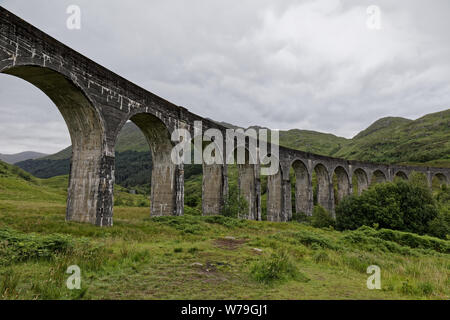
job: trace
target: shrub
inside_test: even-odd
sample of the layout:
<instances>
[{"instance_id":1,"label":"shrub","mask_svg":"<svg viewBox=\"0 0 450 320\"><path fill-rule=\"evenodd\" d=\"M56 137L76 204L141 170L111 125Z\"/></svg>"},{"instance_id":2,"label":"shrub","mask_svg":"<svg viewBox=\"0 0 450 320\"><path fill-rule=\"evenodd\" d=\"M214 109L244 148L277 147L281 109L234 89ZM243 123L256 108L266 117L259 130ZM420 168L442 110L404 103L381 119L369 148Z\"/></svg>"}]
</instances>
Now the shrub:
<instances>
[{"instance_id":1,"label":"shrub","mask_svg":"<svg viewBox=\"0 0 450 320\"><path fill-rule=\"evenodd\" d=\"M250 271L252 276L256 281L267 284L277 281L292 279L297 279L305 281L309 280L303 275L299 272L286 251L283 251L276 253L271 254L271 256L263 259L253 264Z\"/></svg>"},{"instance_id":2,"label":"shrub","mask_svg":"<svg viewBox=\"0 0 450 320\"><path fill-rule=\"evenodd\" d=\"M248 204L245 198L239 194L239 190L235 185L229 188L228 196L224 204L223 211L223 215L227 217L238 218L244 217L245 218L248 214Z\"/></svg>"},{"instance_id":3,"label":"shrub","mask_svg":"<svg viewBox=\"0 0 450 320\"><path fill-rule=\"evenodd\" d=\"M386 228L400 230L422 234L428 231L430 222L437 217L438 211L430 190L421 184L413 182L407 182L400 180L393 183L387 183L377 184L359 196L351 196L344 199L340 202L336 208L336 225L339 230L352 229L356 229L364 225L368 226L376 224L381 228Z\"/></svg>"},{"instance_id":4,"label":"shrub","mask_svg":"<svg viewBox=\"0 0 450 320\"><path fill-rule=\"evenodd\" d=\"M311 216L310 216L303 212L294 212L292 216L292 221L295 221L301 223L305 223L309 224L311 221Z\"/></svg>"},{"instance_id":5,"label":"shrub","mask_svg":"<svg viewBox=\"0 0 450 320\"><path fill-rule=\"evenodd\" d=\"M430 222L428 232L430 235L443 239L447 239L447 237L450 233L450 209L445 207L442 207L439 212L437 217Z\"/></svg>"},{"instance_id":6,"label":"shrub","mask_svg":"<svg viewBox=\"0 0 450 320\"><path fill-rule=\"evenodd\" d=\"M433 285L429 282L423 282L425 283L420 283L418 286L418 288L422 293L423 294L428 296L432 294L434 290L434 289Z\"/></svg>"},{"instance_id":7,"label":"shrub","mask_svg":"<svg viewBox=\"0 0 450 320\"><path fill-rule=\"evenodd\" d=\"M0 229L0 264L10 264L15 262L41 258L46 259L53 257L55 254L68 252L74 248L74 241L68 236L60 235L56 234L45 236L33 234L26 234L10 229Z\"/></svg>"},{"instance_id":8,"label":"shrub","mask_svg":"<svg viewBox=\"0 0 450 320\"><path fill-rule=\"evenodd\" d=\"M287 238L292 239L299 242L304 245L313 248L314 246L319 249L321 248L326 249L336 249L336 246L332 244L330 240L316 233L311 232L304 230L300 232L289 232L282 234Z\"/></svg>"},{"instance_id":9,"label":"shrub","mask_svg":"<svg viewBox=\"0 0 450 320\"><path fill-rule=\"evenodd\" d=\"M363 226L357 230L351 231L347 231L342 239L344 242L356 244L360 247L364 246L367 249L395 252L406 254L411 254L407 248L431 250L442 253L450 253L450 241L435 238L427 236L421 236L416 234L405 232L387 229L376 230L369 227Z\"/></svg>"},{"instance_id":10,"label":"shrub","mask_svg":"<svg viewBox=\"0 0 450 320\"><path fill-rule=\"evenodd\" d=\"M313 214L311 218L311 225L314 227L319 228L334 227L335 225L335 221L329 212L321 206L319 205L315 205L317 206L314 206Z\"/></svg>"}]
</instances>

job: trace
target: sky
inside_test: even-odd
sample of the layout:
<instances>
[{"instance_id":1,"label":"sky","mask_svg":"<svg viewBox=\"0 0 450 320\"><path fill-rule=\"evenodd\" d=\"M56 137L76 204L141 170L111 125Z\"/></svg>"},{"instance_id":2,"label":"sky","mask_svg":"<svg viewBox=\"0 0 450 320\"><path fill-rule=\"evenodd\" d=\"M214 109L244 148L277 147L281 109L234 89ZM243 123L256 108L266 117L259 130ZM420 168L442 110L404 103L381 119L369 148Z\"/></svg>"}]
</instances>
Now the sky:
<instances>
[{"instance_id":1,"label":"sky","mask_svg":"<svg viewBox=\"0 0 450 320\"><path fill-rule=\"evenodd\" d=\"M126 1L112 0L0 0L0 5L79 52L144 88L199 115L245 127L256 125L285 130L294 128L320 131L350 138L381 117L397 116L415 119L425 114L450 108L450 1L446 0L353 0L227 0L130 0ZM54 153L70 145L70 138L65 122L49 98L26 81L0 73L0 153L13 153L29 150ZM81 10L80 29L67 29L67 8L76 4Z\"/></svg>"}]
</instances>

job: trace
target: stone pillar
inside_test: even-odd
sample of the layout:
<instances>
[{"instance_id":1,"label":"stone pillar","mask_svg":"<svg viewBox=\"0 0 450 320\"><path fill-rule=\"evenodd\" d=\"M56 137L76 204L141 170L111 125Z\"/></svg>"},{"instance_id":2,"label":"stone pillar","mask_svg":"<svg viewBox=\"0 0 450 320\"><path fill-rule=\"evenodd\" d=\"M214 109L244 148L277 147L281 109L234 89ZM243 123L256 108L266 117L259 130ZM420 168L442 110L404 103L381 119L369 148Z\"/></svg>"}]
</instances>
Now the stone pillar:
<instances>
[{"instance_id":1,"label":"stone pillar","mask_svg":"<svg viewBox=\"0 0 450 320\"><path fill-rule=\"evenodd\" d=\"M312 215L313 203L313 192L311 179L306 167L298 165L295 162L293 166L294 170L296 179L295 190L295 206L296 212L302 212L308 215Z\"/></svg>"},{"instance_id":2,"label":"stone pillar","mask_svg":"<svg viewBox=\"0 0 450 320\"><path fill-rule=\"evenodd\" d=\"M180 216L184 215L184 166L185 165L181 164L176 166L176 209L175 214L176 216Z\"/></svg>"},{"instance_id":3,"label":"stone pillar","mask_svg":"<svg viewBox=\"0 0 450 320\"><path fill-rule=\"evenodd\" d=\"M319 205L320 205L331 213L333 212L334 206L333 201L334 203L333 196L333 185L327 170L323 165L317 165L315 171L316 169L317 181L317 201Z\"/></svg>"},{"instance_id":4,"label":"stone pillar","mask_svg":"<svg viewBox=\"0 0 450 320\"><path fill-rule=\"evenodd\" d=\"M162 163L153 161L151 188L151 216L169 216L176 215L177 211L176 201L177 195L177 166L170 161L167 163Z\"/></svg>"},{"instance_id":5,"label":"stone pillar","mask_svg":"<svg viewBox=\"0 0 450 320\"><path fill-rule=\"evenodd\" d=\"M215 164L209 165L203 164L203 171L202 194L202 209L203 215L220 215L224 204L225 184L224 165L219 164Z\"/></svg>"},{"instance_id":6,"label":"stone pillar","mask_svg":"<svg viewBox=\"0 0 450 320\"><path fill-rule=\"evenodd\" d=\"M240 195L246 199L248 206L248 213L244 216L240 217L251 220L256 220L260 219L261 215L260 202L260 173L259 166L254 164L239 164L238 167L238 186Z\"/></svg>"},{"instance_id":7,"label":"stone pillar","mask_svg":"<svg viewBox=\"0 0 450 320\"><path fill-rule=\"evenodd\" d=\"M281 188L282 191L281 196L281 212L280 221L285 222L290 221L292 218L292 204L291 187L291 183L290 179L282 179L282 183Z\"/></svg>"},{"instance_id":8,"label":"stone pillar","mask_svg":"<svg viewBox=\"0 0 450 320\"><path fill-rule=\"evenodd\" d=\"M432 189L432 180L433 176L429 169L427 171L426 177L427 175L427 182L430 189Z\"/></svg>"},{"instance_id":9,"label":"stone pillar","mask_svg":"<svg viewBox=\"0 0 450 320\"><path fill-rule=\"evenodd\" d=\"M67 221L85 222L101 226L112 226L113 222L113 195L115 158L105 155L98 157L93 154L95 153L83 152L76 147L73 148L69 179L68 196L67 200L66 217Z\"/></svg>"},{"instance_id":10,"label":"stone pillar","mask_svg":"<svg viewBox=\"0 0 450 320\"><path fill-rule=\"evenodd\" d=\"M267 221L281 221L282 211L282 175L280 169L277 174L273 175L267 177Z\"/></svg>"},{"instance_id":11,"label":"stone pillar","mask_svg":"<svg viewBox=\"0 0 450 320\"><path fill-rule=\"evenodd\" d=\"M357 169L354 173L356 177L358 185L358 195L361 195L363 191L368 189L369 187L369 183L367 175L362 169Z\"/></svg>"}]
</instances>

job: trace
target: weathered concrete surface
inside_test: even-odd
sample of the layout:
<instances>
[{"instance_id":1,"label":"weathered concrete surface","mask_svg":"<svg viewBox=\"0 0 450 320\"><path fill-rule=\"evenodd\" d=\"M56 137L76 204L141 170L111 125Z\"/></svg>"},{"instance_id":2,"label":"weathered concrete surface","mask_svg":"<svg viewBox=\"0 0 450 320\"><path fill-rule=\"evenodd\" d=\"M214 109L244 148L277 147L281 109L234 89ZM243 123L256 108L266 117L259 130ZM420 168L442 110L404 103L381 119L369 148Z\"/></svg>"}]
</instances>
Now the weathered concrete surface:
<instances>
[{"instance_id":1,"label":"weathered concrete surface","mask_svg":"<svg viewBox=\"0 0 450 320\"><path fill-rule=\"evenodd\" d=\"M113 222L113 196L116 138L127 120L135 122L145 135L149 143L154 163L152 177L151 214L155 216L162 215L182 215L184 200L184 178L182 165L175 165L170 161L171 135L177 128L185 128L194 136L194 121L201 121L203 131L212 128L218 129L226 136L225 127L190 112L185 108L173 104L141 88L74 51L6 10L0 6L0 72L24 79L39 88L53 101L67 123L73 146L66 216L67 220L93 223L99 226L110 226ZM272 221L288 221L292 216L291 196L289 171L292 165L296 174L295 210L311 214L313 206L312 176L315 169L318 179L318 202L333 213L335 203L351 192L353 176L357 178L359 194L368 187L372 181L386 180L392 181L396 175L407 179L413 171L424 172L431 187L433 178L447 184L450 180L450 169L441 168L386 165L332 158L280 147L280 171L273 176L268 177L267 218ZM228 190L227 165L216 167L204 167L203 194L203 210L205 214L219 214ZM245 165L240 168L240 181L241 193L250 201L248 219L261 219L261 192L258 168ZM333 189L333 173L337 176L337 195Z\"/></svg>"},{"instance_id":2,"label":"weathered concrete surface","mask_svg":"<svg viewBox=\"0 0 450 320\"><path fill-rule=\"evenodd\" d=\"M313 194L312 183L312 179L305 164L301 160L296 160L292 165L295 175L295 206L296 212L301 212L310 215L312 214Z\"/></svg>"},{"instance_id":3,"label":"weathered concrete surface","mask_svg":"<svg viewBox=\"0 0 450 320\"><path fill-rule=\"evenodd\" d=\"M334 171L335 177L336 175L337 185L337 192L335 196L335 201L338 203L345 197L351 194L351 183L349 180L349 175L345 169L343 167L339 166Z\"/></svg>"},{"instance_id":4,"label":"weathered concrete surface","mask_svg":"<svg viewBox=\"0 0 450 320\"><path fill-rule=\"evenodd\" d=\"M260 198L260 178L259 176L260 170L259 166L250 164L243 164L238 166L238 186L240 191L240 195L246 199L248 206L248 212L242 218L253 220L260 220L261 215Z\"/></svg>"},{"instance_id":5,"label":"weathered concrete surface","mask_svg":"<svg viewBox=\"0 0 450 320\"><path fill-rule=\"evenodd\" d=\"M224 196L225 180L226 178L224 170L225 166L219 164L215 164L209 165L203 164L203 172L202 195L202 210L204 215L218 215L221 213L224 203Z\"/></svg>"}]
</instances>

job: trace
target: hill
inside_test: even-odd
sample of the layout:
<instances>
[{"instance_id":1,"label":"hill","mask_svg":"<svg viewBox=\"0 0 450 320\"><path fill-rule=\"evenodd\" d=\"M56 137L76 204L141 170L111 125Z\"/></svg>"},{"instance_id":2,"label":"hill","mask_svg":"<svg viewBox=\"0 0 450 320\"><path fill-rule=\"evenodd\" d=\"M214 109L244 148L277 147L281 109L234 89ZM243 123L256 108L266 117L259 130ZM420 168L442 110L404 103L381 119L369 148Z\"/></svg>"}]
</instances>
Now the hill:
<instances>
[{"instance_id":1,"label":"hill","mask_svg":"<svg viewBox=\"0 0 450 320\"><path fill-rule=\"evenodd\" d=\"M12 164L23 161L31 159L35 159L40 158L47 156L47 155L42 153L31 151L20 152L22 153L12 154L0 154L0 160L10 164Z\"/></svg>"},{"instance_id":2,"label":"hill","mask_svg":"<svg viewBox=\"0 0 450 320\"><path fill-rule=\"evenodd\" d=\"M240 220L221 216L199 216L187 214L180 217L161 217L149 218L148 201L141 196L124 193L114 197L122 200L114 209L114 228L99 228L89 224L65 222L65 195L67 184L67 176L43 180L32 177L18 168L0 162L0 298L5 299L249 299L257 300L276 299L449 299L448 272L450 241L391 230L377 230L366 227L351 231L341 232L331 229L320 229L296 222L282 223ZM81 290L67 290L67 265L78 265L83 272ZM380 266L382 271L381 290L368 290L366 269L371 265Z\"/></svg>"},{"instance_id":3,"label":"hill","mask_svg":"<svg viewBox=\"0 0 450 320\"><path fill-rule=\"evenodd\" d=\"M331 155L347 159L362 160L386 163L409 163L440 166L450 166L450 109L444 111L426 115L416 120L409 120L401 118L384 118L377 121L352 139L339 150Z\"/></svg>"}]
</instances>

